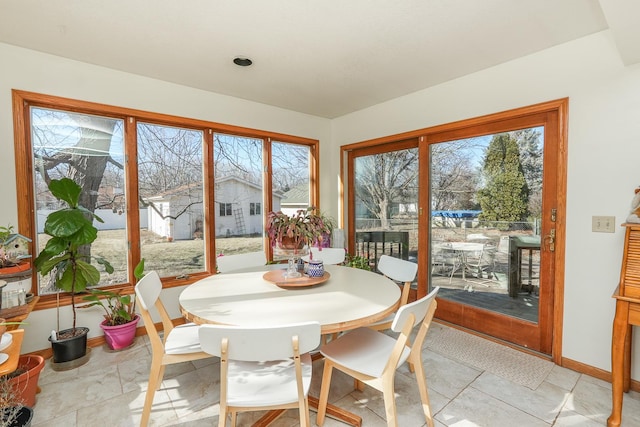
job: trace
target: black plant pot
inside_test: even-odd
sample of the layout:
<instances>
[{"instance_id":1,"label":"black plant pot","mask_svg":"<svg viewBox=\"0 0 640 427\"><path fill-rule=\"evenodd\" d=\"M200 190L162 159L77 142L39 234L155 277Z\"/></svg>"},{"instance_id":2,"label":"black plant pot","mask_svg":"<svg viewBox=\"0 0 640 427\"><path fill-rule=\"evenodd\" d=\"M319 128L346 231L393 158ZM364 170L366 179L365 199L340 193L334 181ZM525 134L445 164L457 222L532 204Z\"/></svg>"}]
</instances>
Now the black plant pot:
<instances>
[{"instance_id":1,"label":"black plant pot","mask_svg":"<svg viewBox=\"0 0 640 427\"><path fill-rule=\"evenodd\" d=\"M61 363L75 360L85 356L87 347L87 336L90 328L82 327L76 328L77 334L69 338L60 338L73 331L72 329L63 330L59 332L57 340L53 340L49 337L52 346L53 358L53 363Z\"/></svg>"},{"instance_id":2,"label":"black plant pot","mask_svg":"<svg viewBox=\"0 0 640 427\"><path fill-rule=\"evenodd\" d=\"M21 407L16 418L7 426L9 427L30 427L32 422L33 414L33 409L25 406L26 407Z\"/></svg>"}]
</instances>

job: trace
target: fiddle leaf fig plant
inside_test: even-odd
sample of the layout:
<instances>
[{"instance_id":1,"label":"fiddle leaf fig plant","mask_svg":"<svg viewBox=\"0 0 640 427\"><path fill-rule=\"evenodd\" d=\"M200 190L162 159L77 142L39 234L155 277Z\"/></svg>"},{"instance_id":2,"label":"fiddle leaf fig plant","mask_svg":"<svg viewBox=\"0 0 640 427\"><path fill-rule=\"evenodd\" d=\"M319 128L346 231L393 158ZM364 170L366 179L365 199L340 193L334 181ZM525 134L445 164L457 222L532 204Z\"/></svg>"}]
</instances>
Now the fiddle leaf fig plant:
<instances>
[{"instance_id":1,"label":"fiddle leaf fig plant","mask_svg":"<svg viewBox=\"0 0 640 427\"><path fill-rule=\"evenodd\" d=\"M107 273L113 273L113 268L109 262L101 257L90 255L90 244L97 239L97 229L93 224L94 219L99 222L104 222L97 215L79 204L82 189L77 183L67 177L57 180L52 180L48 187L53 196L66 203L67 206L49 214L44 225L44 233L51 237L34 262L35 267L43 276L50 274L56 287L71 294L71 303L73 311L73 329L76 330L76 312L75 295L86 290L88 286L97 285L100 280L100 273L95 265L91 264L92 260L104 267Z\"/></svg>"}]
</instances>

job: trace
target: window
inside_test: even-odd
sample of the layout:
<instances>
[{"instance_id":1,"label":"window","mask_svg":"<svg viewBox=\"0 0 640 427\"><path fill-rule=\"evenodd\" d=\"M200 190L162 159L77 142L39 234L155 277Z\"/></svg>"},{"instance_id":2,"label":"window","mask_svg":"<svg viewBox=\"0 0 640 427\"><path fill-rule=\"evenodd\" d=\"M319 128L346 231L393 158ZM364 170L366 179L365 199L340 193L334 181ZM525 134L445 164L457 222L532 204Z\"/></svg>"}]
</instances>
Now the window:
<instances>
[{"instance_id":1,"label":"window","mask_svg":"<svg viewBox=\"0 0 640 427\"><path fill-rule=\"evenodd\" d=\"M32 157L35 168L33 179L35 198L35 214L36 229L40 231L33 247L42 248L46 245L47 236L41 233L46 219L49 213L63 207L60 203L48 190L48 181L70 176L84 189L79 204L91 210L105 222L94 224L99 230L98 237L92 246L92 255L100 256L109 260L112 265L119 266L113 274L104 278L107 284L127 281L126 257L127 237L127 223L124 215L126 195L124 176L124 149L123 142L124 120L116 118L34 107L30 114L32 150ZM42 294L56 292L51 277L42 277L38 291Z\"/></svg>"},{"instance_id":2,"label":"window","mask_svg":"<svg viewBox=\"0 0 640 427\"><path fill-rule=\"evenodd\" d=\"M70 177L83 187L82 205L98 214L105 222L99 225L98 238L88 250L109 260L115 269L114 275L103 272L99 286L120 286L133 282L133 267L144 257L146 270L158 270L166 286L182 285L215 272L215 254L248 251L270 251L264 245L263 228L265 211L281 209L271 204L274 198L279 201L293 182L316 182L318 140L278 135L277 149L269 132L49 96L14 90L16 164L23 165L17 172L19 222L16 228L23 234L33 238L32 254L36 256L45 245L42 229L49 211L57 209L57 200L50 195L47 186L51 179ZM34 276L33 291L42 296L40 306L53 306L52 287L47 279ZM302 169L281 155L287 150L306 154ZM317 201L317 188L306 190L309 203Z\"/></svg>"},{"instance_id":3,"label":"window","mask_svg":"<svg viewBox=\"0 0 640 427\"><path fill-rule=\"evenodd\" d=\"M138 196L137 205L140 218L140 256L145 259L145 267L147 271L155 270L162 277L190 274L205 271L205 246L202 238L197 238L198 229L202 230L204 215L204 172L203 163L204 131L176 126L167 126L139 121L136 128L137 136L137 156Z\"/></svg>"},{"instance_id":4,"label":"window","mask_svg":"<svg viewBox=\"0 0 640 427\"><path fill-rule=\"evenodd\" d=\"M219 209L219 213L221 217L226 216L231 216L232 214L232 204L230 203L219 203L220 208Z\"/></svg>"},{"instance_id":5,"label":"window","mask_svg":"<svg viewBox=\"0 0 640 427\"><path fill-rule=\"evenodd\" d=\"M255 215L261 215L261 203L250 203L250 215L254 216Z\"/></svg>"}]
</instances>

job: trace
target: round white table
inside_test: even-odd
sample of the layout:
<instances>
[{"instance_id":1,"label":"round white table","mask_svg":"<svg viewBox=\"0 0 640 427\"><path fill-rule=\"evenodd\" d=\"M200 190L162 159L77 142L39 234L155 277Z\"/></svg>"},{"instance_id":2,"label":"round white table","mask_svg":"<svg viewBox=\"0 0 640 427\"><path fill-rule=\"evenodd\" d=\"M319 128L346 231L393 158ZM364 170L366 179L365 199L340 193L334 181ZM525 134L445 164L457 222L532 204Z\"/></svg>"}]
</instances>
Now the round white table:
<instances>
[{"instance_id":1,"label":"round white table","mask_svg":"<svg viewBox=\"0 0 640 427\"><path fill-rule=\"evenodd\" d=\"M283 288L262 278L267 268L261 271L217 274L198 281L187 287L180 295L179 302L183 316L190 321L199 324L206 323L249 326L254 325L271 325L315 321L321 324L323 335L343 331L370 324L384 318L397 309L401 293L399 287L391 280L378 274L350 267L328 265L324 268L331 276L326 282L312 286Z\"/></svg>"}]
</instances>

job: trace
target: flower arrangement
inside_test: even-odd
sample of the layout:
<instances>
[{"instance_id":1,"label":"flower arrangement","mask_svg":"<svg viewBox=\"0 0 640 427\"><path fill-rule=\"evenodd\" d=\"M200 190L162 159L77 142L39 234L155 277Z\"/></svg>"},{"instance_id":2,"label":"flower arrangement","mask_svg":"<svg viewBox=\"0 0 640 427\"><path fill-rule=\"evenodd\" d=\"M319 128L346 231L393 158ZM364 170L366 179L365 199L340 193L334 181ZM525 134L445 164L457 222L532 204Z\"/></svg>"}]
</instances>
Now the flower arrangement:
<instances>
[{"instance_id":1,"label":"flower arrangement","mask_svg":"<svg viewBox=\"0 0 640 427\"><path fill-rule=\"evenodd\" d=\"M266 230L272 247L292 249L300 249L306 245L321 245L322 241L330 235L332 230L332 221L322 214L314 207L307 207L309 208L298 210L292 217L280 211L268 213Z\"/></svg>"}]
</instances>

